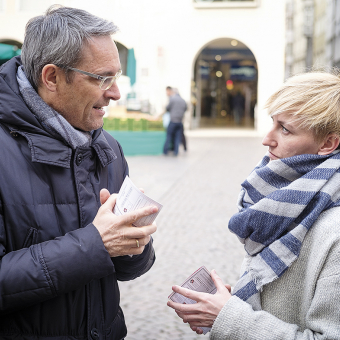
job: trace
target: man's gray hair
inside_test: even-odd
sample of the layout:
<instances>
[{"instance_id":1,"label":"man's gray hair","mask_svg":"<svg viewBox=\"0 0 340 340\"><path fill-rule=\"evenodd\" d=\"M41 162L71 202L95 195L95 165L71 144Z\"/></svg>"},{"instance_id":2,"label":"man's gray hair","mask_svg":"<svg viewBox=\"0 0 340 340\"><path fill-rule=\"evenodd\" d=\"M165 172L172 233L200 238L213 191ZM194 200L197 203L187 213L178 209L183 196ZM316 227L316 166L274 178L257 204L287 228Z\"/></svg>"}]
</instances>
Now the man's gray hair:
<instances>
[{"instance_id":1,"label":"man's gray hair","mask_svg":"<svg viewBox=\"0 0 340 340\"><path fill-rule=\"evenodd\" d=\"M118 31L118 27L111 22L93 15L84 10L57 5L53 5L46 11L45 15L35 17L29 20L26 26L25 37L22 49L21 57L25 73L32 86L36 89L38 88L43 67L48 64L62 65L70 67L76 66L81 59L82 46L93 37L100 36L110 36ZM67 69L65 71L67 76Z\"/></svg>"}]
</instances>

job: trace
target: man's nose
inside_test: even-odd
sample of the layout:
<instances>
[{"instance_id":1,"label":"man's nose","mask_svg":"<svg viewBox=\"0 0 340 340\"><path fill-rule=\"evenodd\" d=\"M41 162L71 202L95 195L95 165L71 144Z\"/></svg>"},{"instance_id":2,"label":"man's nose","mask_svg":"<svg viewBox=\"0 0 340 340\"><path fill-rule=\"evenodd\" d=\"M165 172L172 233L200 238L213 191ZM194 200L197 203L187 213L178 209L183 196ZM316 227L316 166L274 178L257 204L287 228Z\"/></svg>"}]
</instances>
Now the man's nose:
<instances>
[{"instance_id":1,"label":"man's nose","mask_svg":"<svg viewBox=\"0 0 340 340\"><path fill-rule=\"evenodd\" d=\"M104 97L108 98L115 101L119 100L121 97L120 92L118 86L116 82L114 82L112 86L108 89L104 91Z\"/></svg>"}]
</instances>

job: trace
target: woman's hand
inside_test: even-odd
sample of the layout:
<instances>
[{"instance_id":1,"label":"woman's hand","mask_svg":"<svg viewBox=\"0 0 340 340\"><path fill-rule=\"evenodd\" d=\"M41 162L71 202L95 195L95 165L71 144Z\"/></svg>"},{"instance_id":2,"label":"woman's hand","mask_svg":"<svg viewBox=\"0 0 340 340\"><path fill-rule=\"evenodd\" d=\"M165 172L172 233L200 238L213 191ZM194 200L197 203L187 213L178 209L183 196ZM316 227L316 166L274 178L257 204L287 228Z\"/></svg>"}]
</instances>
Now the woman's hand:
<instances>
[{"instance_id":1,"label":"woman's hand","mask_svg":"<svg viewBox=\"0 0 340 340\"><path fill-rule=\"evenodd\" d=\"M231 297L229 285L224 285L220 277L217 275L215 269L211 273L212 280L214 281L217 291L214 295L206 293L198 292L177 286L172 287L173 291L193 300L197 302L196 304L184 304L176 303L172 301L168 301L167 305L175 310L179 317L182 318L184 323L189 323L192 330L201 335L203 331L197 327L212 327L214 321L224 305Z\"/></svg>"}]
</instances>

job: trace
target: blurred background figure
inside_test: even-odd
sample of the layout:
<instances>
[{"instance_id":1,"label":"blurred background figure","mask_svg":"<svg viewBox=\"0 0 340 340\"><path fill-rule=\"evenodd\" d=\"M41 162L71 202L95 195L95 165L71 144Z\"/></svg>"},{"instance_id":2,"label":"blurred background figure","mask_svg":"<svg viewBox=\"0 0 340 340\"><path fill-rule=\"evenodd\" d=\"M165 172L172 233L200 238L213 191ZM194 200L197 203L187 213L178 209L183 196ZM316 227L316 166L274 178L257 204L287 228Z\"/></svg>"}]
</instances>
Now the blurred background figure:
<instances>
[{"instance_id":1,"label":"blurred background figure","mask_svg":"<svg viewBox=\"0 0 340 340\"><path fill-rule=\"evenodd\" d=\"M243 117L244 113L245 100L243 95L242 95L240 91L237 91L236 95L232 97L232 107L234 119L236 125L240 125Z\"/></svg>"},{"instance_id":2,"label":"blurred background figure","mask_svg":"<svg viewBox=\"0 0 340 340\"><path fill-rule=\"evenodd\" d=\"M167 128L167 134L163 152L166 156L173 145L173 151L175 156L179 155L178 154L179 145L182 141L186 151L186 143L184 135L183 125L182 121L185 113L187 109L187 105L183 98L180 97L179 93L172 88L169 85L166 89L167 96L169 97L169 103L166 108L166 110L170 115L170 122Z\"/></svg>"}]
</instances>

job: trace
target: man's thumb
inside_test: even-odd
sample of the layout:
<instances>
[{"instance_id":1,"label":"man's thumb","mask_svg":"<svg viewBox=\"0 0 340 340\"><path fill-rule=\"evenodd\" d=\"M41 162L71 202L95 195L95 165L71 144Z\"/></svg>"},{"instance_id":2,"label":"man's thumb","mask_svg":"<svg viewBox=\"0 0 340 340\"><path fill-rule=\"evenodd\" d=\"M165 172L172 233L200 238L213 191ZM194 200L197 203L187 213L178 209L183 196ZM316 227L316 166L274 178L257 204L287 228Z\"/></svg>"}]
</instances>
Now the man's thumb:
<instances>
[{"instance_id":1,"label":"man's thumb","mask_svg":"<svg viewBox=\"0 0 340 340\"><path fill-rule=\"evenodd\" d=\"M100 200L102 206L106 201L107 201L110 196L110 194L108 190L104 188L105 189L101 189L100 194Z\"/></svg>"}]
</instances>

